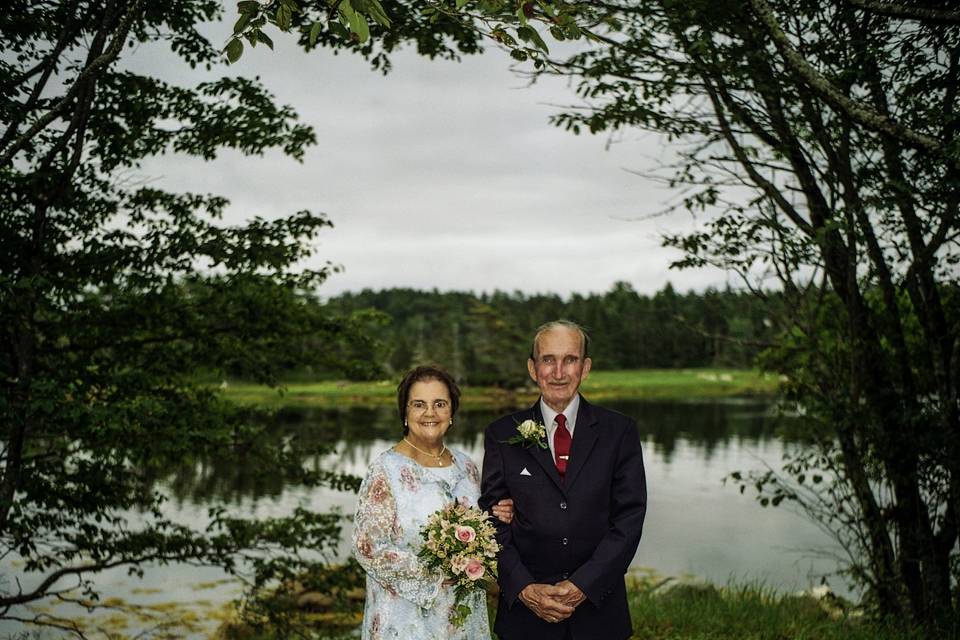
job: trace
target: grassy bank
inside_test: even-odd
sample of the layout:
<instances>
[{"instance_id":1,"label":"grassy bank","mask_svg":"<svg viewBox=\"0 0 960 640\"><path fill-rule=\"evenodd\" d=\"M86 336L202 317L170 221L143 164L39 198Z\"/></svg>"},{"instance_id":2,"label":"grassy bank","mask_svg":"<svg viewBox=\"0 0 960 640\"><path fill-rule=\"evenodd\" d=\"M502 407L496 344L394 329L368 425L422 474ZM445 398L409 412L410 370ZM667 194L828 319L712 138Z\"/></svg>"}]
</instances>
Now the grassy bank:
<instances>
[{"instance_id":1,"label":"grassy bank","mask_svg":"<svg viewBox=\"0 0 960 640\"><path fill-rule=\"evenodd\" d=\"M635 629L633 638L647 640L919 640L928 636L918 631L893 628L866 620L847 603L831 598L777 594L761 587L747 586L720 588L709 585L682 585L667 589L654 589L640 585L630 590L630 607Z\"/></svg>"},{"instance_id":2,"label":"grassy bank","mask_svg":"<svg viewBox=\"0 0 960 640\"><path fill-rule=\"evenodd\" d=\"M750 586L717 587L708 584L666 584L655 577L630 579L629 600L635 630L632 638L638 640L918 640L940 636L925 634L917 630L900 629L867 620L848 603L831 596L797 595L778 594L762 587ZM305 618L304 638L348 638L361 616L362 602L358 602L350 613L341 613L340 622L352 619L348 626L324 627L334 614L328 613L315 614L313 625ZM217 640L277 640L277 636L269 631L256 632L248 627L224 625ZM490 604L491 625L495 614L492 598Z\"/></svg>"},{"instance_id":3,"label":"grassy bank","mask_svg":"<svg viewBox=\"0 0 960 640\"><path fill-rule=\"evenodd\" d=\"M590 399L667 399L676 400L755 396L768 396L775 393L778 379L751 370L698 369L596 371L583 383L582 390ZM328 406L390 404L395 400L396 380L378 382L327 381L312 383L290 383L280 392L263 386L238 383L225 385L224 391L227 398L238 402L265 405L308 406ZM533 401L536 397L535 387L512 391L487 387L466 386L463 390L463 406L468 407L498 407L519 406Z\"/></svg>"}]
</instances>

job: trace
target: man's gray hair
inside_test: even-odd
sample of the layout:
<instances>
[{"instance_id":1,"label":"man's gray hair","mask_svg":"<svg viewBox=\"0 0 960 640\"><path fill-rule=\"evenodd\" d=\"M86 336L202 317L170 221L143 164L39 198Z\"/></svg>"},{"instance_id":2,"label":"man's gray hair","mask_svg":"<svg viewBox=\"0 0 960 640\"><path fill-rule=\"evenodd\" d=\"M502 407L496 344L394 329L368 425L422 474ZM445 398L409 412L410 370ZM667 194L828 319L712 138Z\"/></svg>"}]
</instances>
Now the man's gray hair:
<instances>
[{"instance_id":1,"label":"man's gray hair","mask_svg":"<svg viewBox=\"0 0 960 640\"><path fill-rule=\"evenodd\" d=\"M581 358L586 359L589 355L590 337L584 328L575 322L563 319L559 319L542 324L538 327L534 335L530 354L529 358L536 361L538 354L538 342L541 335L554 329L562 328L571 330L576 332L580 335L581 345Z\"/></svg>"}]
</instances>

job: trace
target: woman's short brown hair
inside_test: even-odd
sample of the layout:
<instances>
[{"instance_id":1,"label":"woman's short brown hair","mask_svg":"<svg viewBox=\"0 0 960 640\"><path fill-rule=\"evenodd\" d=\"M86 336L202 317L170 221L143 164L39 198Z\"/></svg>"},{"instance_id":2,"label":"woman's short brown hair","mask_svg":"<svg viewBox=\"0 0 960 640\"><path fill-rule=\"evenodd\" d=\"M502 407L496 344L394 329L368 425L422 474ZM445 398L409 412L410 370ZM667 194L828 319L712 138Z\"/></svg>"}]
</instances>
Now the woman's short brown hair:
<instances>
[{"instance_id":1,"label":"woman's short brown hair","mask_svg":"<svg viewBox=\"0 0 960 640\"><path fill-rule=\"evenodd\" d=\"M409 429L405 423L407 406L409 399L410 389L414 383L429 380L436 380L442 382L447 388L451 403L451 417L457 412L459 405L460 389L452 375L437 365L425 365L414 368L403 377L397 388L397 396L399 416L403 426L403 435L405 436L409 433Z\"/></svg>"}]
</instances>

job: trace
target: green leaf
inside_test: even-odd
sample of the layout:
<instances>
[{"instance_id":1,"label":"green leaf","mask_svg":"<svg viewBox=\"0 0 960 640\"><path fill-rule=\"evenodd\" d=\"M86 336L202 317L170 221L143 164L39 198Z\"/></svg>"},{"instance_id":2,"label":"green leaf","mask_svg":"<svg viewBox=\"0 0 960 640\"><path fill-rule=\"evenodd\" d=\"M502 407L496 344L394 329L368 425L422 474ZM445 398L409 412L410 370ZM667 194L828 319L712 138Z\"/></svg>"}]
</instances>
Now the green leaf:
<instances>
[{"instance_id":1,"label":"green leaf","mask_svg":"<svg viewBox=\"0 0 960 640\"><path fill-rule=\"evenodd\" d=\"M369 1L367 14L378 24L385 27L390 27L391 23L382 6L379 0L367 0Z\"/></svg>"},{"instance_id":2,"label":"green leaf","mask_svg":"<svg viewBox=\"0 0 960 640\"><path fill-rule=\"evenodd\" d=\"M238 12L243 13L248 13L253 14L259 12L260 8L260 3L255 0L244 0L237 3Z\"/></svg>"},{"instance_id":3,"label":"green leaf","mask_svg":"<svg viewBox=\"0 0 960 640\"><path fill-rule=\"evenodd\" d=\"M471 0L456 0L455 5L458 10L464 7Z\"/></svg>"},{"instance_id":4,"label":"green leaf","mask_svg":"<svg viewBox=\"0 0 960 640\"><path fill-rule=\"evenodd\" d=\"M369 37L369 28L364 17L355 11L349 0L344 0L340 5L340 12L346 19L351 32L356 35L360 43L364 43Z\"/></svg>"},{"instance_id":5,"label":"green leaf","mask_svg":"<svg viewBox=\"0 0 960 640\"><path fill-rule=\"evenodd\" d=\"M315 46L320 33L322 30L323 26L321 22L315 22L312 26L309 33L309 42L311 46Z\"/></svg>"},{"instance_id":6,"label":"green leaf","mask_svg":"<svg viewBox=\"0 0 960 640\"><path fill-rule=\"evenodd\" d=\"M537 31L532 27L528 25L524 25L517 29L518 36L525 41L531 42L545 53L549 53L549 49Z\"/></svg>"},{"instance_id":7,"label":"green leaf","mask_svg":"<svg viewBox=\"0 0 960 640\"><path fill-rule=\"evenodd\" d=\"M240 17L236 22L233 29L233 33L236 35L241 33L249 24L253 17L254 13L243 13Z\"/></svg>"},{"instance_id":8,"label":"green leaf","mask_svg":"<svg viewBox=\"0 0 960 640\"><path fill-rule=\"evenodd\" d=\"M236 38L232 38L226 47L225 50L228 60L231 64L236 62L241 56L243 52L243 45L242 41Z\"/></svg>"},{"instance_id":9,"label":"green leaf","mask_svg":"<svg viewBox=\"0 0 960 640\"><path fill-rule=\"evenodd\" d=\"M368 23L366 21L360 14L354 14L357 16L357 20L351 24L351 29L358 37L360 43L364 43L369 39L370 35Z\"/></svg>"},{"instance_id":10,"label":"green leaf","mask_svg":"<svg viewBox=\"0 0 960 640\"><path fill-rule=\"evenodd\" d=\"M338 22L330 22L329 27L330 31L339 37L346 40L350 40L350 33L343 25Z\"/></svg>"},{"instance_id":11,"label":"green leaf","mask_svg":"<svg viewBox=\"0 0 960 640\"><path fill-rule=\"evenodd\" d=\"M523 3L518 8L515 14L518 21L520 25L527 26L528 21L523 8Z\"/></svg>"},{"instance_id":12,"label":"green leaf","mask_svg":"<svg viewBox=\"0 0 960 640\"><path fill-rule=\"evenodd\" d=\"M292 20L292 12L288 6L282 3L276 12L276 22L278 26L283 32L290 28Z\"/></svg>"},{"instance_id":13,"label":"green leaf","mask_svg":"<svg viewBox=\"0 0 960 640\"><path fill-rule=\"evenodd\" d=\"M257 39L261 42L268 46L272 51L274 47L273 40L262 31L257 31Z\"/></svg>"},{"instance_id":14,"label":"green leaf","mask_svg":"<svg viewBox=\"0 0 960 640\"><path fill-rule=\"evenodd\" d=\"M508 47L514 47L516 44L516 40L501 27L496 27L491 33L491 35L494 39Z\"/></svg>"}]
</instances>

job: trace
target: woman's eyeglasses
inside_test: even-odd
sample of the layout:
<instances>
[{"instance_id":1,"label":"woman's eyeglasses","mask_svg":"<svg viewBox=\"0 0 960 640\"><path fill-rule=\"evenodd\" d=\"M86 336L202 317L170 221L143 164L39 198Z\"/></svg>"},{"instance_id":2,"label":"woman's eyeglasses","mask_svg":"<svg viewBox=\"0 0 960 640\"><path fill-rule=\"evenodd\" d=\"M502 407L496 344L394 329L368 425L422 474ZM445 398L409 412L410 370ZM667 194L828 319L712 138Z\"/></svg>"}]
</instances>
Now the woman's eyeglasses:
<instances>
[{"instance_id":1,"label":"woman's eyeglasses","mask_svg":"<svg viewBox=\"0 0 960 640\"><path fill-rule=\"evenodd\" d=\"M408 407L412 410L418 412L425 412L431 403L421 400L413 400L408 402ZM432 402L432 407L436 412L441 413L449 409L451 405L449 401L445 400L436 400Z\"/></svg>"}]
</instances>

